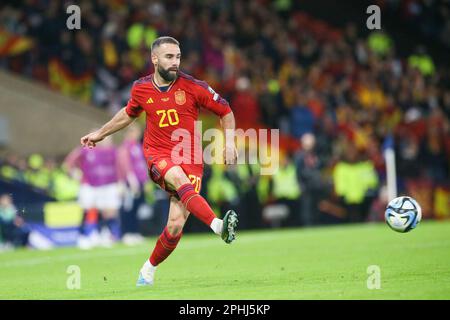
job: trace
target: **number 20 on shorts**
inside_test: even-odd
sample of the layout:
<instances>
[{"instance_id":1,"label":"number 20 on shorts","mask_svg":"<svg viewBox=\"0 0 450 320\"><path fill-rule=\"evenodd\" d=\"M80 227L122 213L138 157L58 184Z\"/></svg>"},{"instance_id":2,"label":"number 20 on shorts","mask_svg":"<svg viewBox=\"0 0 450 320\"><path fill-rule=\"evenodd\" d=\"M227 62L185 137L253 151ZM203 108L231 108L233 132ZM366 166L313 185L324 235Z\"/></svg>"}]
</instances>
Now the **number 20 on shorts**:
<instances>
[{"instance_id":1,"label":"number 20 on shorts","mask_svg":"<svg viewBox=\"0 0 450 320\"><path fill-rule=\"evenodd\" d=\"M194 187L195 192L198 193L200 192L201 180L201 178L192 174L191 174L187 177L190 179L191 183Z\"/></svg>"},{"instance_id":2,"label":"number 20 on shorts","mask_svg":"<svg viewBox=\"0 0 450 320\"><path fill-rule=\"evenodd\" d=\"M177 112L176 109L170 109L168 110L158 110L157 109L156 114L160 116L159 127L164 127L173 126L179 124L179 117Z\"/></svg>"}]
</instances>

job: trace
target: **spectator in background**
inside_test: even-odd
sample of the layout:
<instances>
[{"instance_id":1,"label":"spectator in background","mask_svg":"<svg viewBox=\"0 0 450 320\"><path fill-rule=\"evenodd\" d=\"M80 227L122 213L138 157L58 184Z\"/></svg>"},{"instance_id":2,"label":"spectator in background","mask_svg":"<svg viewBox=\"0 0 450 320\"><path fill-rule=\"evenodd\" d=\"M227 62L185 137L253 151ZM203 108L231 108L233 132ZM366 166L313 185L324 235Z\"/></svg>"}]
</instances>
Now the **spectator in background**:
<instances>
[{"instance_id":1,"label":"spectator in background","mask_svg":"<svg viewBox=\"0 0 450 320\"><path fill-rule=\"evenodd\" d=\"M215 164L211 166L211 174L208 178L206 185L207 193L213 207L219 212L224 212L224 209L228 208L237 209L237 203L239 203L239 196L238 189L236 183L234 183L233 174L230 174L230 170L221 164Z\"/></svg>"},{"instance_id":2,"label":"spectator in background","mask_svg":"<svg viewBox=\"0 0 450 320\"><path fill-rule=\"evenodd\" d=\"M421 146L420 156L422 160L420 163L425 166L426 170L425 174L428 178L432 179L435 183L444 183L448 181L449 177L449 164L447 152L445 145L444 135L440 131L439 127L430 125L427 129L426 137Z\"/></svg>"},{"instance_id":3,"label":"spectator in background","mask_svg":"<svg viewBox=\"0 0 450 320\"><path fill-rule=\"evenodd\" d=\"M317 223L318 203L324 188L324 184L322 181L322 173L321 175L322 164L321 160L317 154L315 146L316 142L314 134L310 133L306 133L301 138L302 150L296 154L295 161L297 176L297 180L301 188L302 192L300 200L300 218L302 225L307 226L313 225Z\"/></svg>"},{"instance_id":4,"label":"spectator in background","mask_svg":"<svg viewBox=\"0 0 450 320\"><path fill-rule=\"evenodd\" d=\"M373 163L369 160L362 160L361 156L356 148L353 144L349 143L346 146L344 159L337 163L333 171L333 179L335 192L340 198L342 204L346 211L347 217L347 222L355 223L356 222L365 222L368 215L370 207L376 193L375 192L378 186L378 178Z\"/></svg>"},{"instance_id":5,"label":"spectator in background","mask_svg":"<svg viewBox=\"0 0 450 320\"><path fill-rule=\"evenodd\" d=\"M51 186L50 191L51 196L58 201L72 201L76 200L79 191L80 185L79 181L72 177L68 171L63 165L59 165L59 166L55 168L52 174Z\"/></svg>"},{"instance_id":6,"label":"spectator in background","mask_svg":"<svg viewBox=\"0 0 450 320\"><path fill-rule=\"evenodd\" d=\"M250 150L241 149L238 154L245 156L246 160L244 164L238 165L229 171L234 170L235 176L235 185L238 190L238 194L240 199L240 212L246 212L245 217L241 217L240 224L243 228L261 228L261 204L258 198L258 184L261 177L260 172L261 168L259 163L256 162L255 156L250 154Z\"/></svg>"},{"instance_id":7,"label":"spectator in background","mask_svg":"<svg viewBox=\"0 0 450 320\"><path fill-rule=\"evenodd\" d=\"M30 155L28 159L28 168L25 174L26 181L34 187L43 191L48 192L50 185L50 173L47 167L46 168L44 157L39 154L35 153Z\"/></svg>"},{"instance_id":8,"label":"spectator in background","mask_svg":"<svg viewBox=\"0 0 450 320\"><path fill-rule=\"evenodd\" d=\"M314 126L314 116L312 112L308 107L307 102L307 98L303 92L298 92L295 105L291 108L291 133L293 137L298 139L304 135L304 134L313 132Z\"/></svg>"},{"instance_id":9,"label":"spectator in background","mask_svg":"<svg viewBox=\"0 0 450 320\"><path fill-rule=\"evenodd\" d=\"M139 208L145 201L144 187L148 180L147 166L140 140L142 134L140 127L136 124L132 124L126 131L124 140L118 151L118 163L119 167L122 172L121 176L124 177L126 187L121 210L121 217L122 239L125 244L136 244L143 241L142 237L139 233L137 214Z\"/></svg>"},{"instance_id":10,"label":"spectator in background","mask_svg":"<svg viewBox=\"0 0 450 320\"><path fill-rule=\"evenodd\" d=\"M242 76L236 82L236 92L232 98L230 103L233 107L233 111L236 115L237 127L246 128L251 127L255 127L260 121L260 111L258 103L251 86L251 83L248 77Z\"/></svg>"},{"instance_id":11,"label":"spectator in background","mask_svg":"<svg viewBox=\"0 0 450 320\"><path fill-rule=\"evenodd\" d=\"M111 138L107 138L94 149L90 149L78 147L71 152L66 158L64 163L68 170L72 171L77 168L81 171L81 184L78 201L80 205L85 211L84 218L80 227L80 236L78 244L81 249L90 249L91 247L99 244L108 247L115 241L120 240L120 221L118 216L121 203L121 192L119 182L119 171L117 157L117 149L113 144ZM89 236L86 235L85 224L88 211L93 209L98 211L98 221L97 230L91 232Z\"/></svg>"},{"instance_id":12,"label":"spectator in background","mask_svg":"<svg viewBox=\"0 0 450 320\"><path fill-rule=\"evenodd\" d=\"M301 190L296 177L296 168L290 156L284 154L280 154L280 165L278 171L271 176L272 180L271 189L271 195L275 202L277 204L286 206L288 210L288 220L291 224L298 225L300 224L299 213L299 198L301 194Z\"/></svg>"},{"instance_id":13,"label":"spectator in background","mask_svg":"<svg viewBox=\"0 0 450 320\"><path fill-rule=\"evenodd\" d=\"M277 106L279 97L278 98L279 90L279 83L275 80L271 80L266 84L264 85L260 93L258 102L261 108L261 114L263 123L270 128L278 128L278 119L277 115L279 111Z\"/></svg>"},{"instance_id":14,"label":"spectator in background","mask_svg":"<svg viewBox=\"0 0 450 320\"><path fill-rule=\"evenodd\" d=\"M0 166L0 177L5 180L8 181L24 181L24 172L20 171L18 167L18 164L20 160L20 157L12 153L10 153L4 158L6 159L2 159L2 162Z\"/></svg>"},{"instance_id":15,"label":"spectator in background","mask_svg":"<svg viewBox=\"0 0 450 320\"><path fill-rule=\"evenodd\" d=\"M6 249L13 247L19 247L27 245L28 241L29 230L25 224L24 219L18 215L16 208L13 203L11 196L7 194L0 195L0 246Z\"/></svg>"},{"instance_id":16,"label":"spectator in background","mask_svg":"<svg viewBox=\"0 0 450 320\"><path fill-rule=\"evenodd\" d=\"M408 63L410 67L416 68L425 76L430 76L434 74L435 72L435 66L433 60L431 56L427 54L425 49L422 45L416 49L416 53L412 55L408 58Z\"/></svg>"},{"instance_id":17,"label":"spectator in background","mask_svg":"<svg viewBox=\"0 0 450 320\"><path fill-rule=\"evenodd\" d=\"M371 51L380 56L386 56L392 48L392 40L386 33L382 32L371 32L367 40L368 42L368 47L369 47Z\"/></svg>"}]
</instances>

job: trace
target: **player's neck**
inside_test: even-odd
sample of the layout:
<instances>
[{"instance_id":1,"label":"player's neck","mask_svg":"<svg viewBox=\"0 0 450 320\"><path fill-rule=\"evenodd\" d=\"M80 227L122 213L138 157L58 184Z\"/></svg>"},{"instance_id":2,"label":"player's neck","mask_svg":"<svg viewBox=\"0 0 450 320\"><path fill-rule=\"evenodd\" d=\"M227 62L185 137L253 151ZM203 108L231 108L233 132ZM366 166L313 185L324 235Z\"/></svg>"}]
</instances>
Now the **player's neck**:
<instances>
[{"instance_id":1,"label":"player's neck","mask_svg":"<svg viewBox=\"0 0 450 320\"><path fill-rule=\"evenodd\" d=\"M161 77L161 75L156 71L154 74L154 80L155 84L159 87L162 87L170 85L174 80L170 81L168 81Z\"/></svg>"}]
</instances>

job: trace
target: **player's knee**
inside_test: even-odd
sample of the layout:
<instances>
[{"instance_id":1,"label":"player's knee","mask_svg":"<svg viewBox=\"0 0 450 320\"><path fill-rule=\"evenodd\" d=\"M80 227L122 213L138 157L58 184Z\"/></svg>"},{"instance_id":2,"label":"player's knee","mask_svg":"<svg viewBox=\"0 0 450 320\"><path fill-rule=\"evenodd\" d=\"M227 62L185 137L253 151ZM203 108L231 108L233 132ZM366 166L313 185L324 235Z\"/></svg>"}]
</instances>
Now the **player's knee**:
<instances>
[{"instance_id":1,"label":"player's knee","mask_svg":"<svg viewBox=\"0 0 450 320\"><path fill-rule=\"evenodd\" d=\"M187 177L184 173L185 172L181 172L180 174L175 177L175 184L178 190L179 186L180 187L185 184L190 183L189 179Z\"/></svg>"},{"instance_id":2,"label":"player's knee","mask_svg":"<svg viewBox=\"0 0 450 320\"><path fill-rule=\"evenodd\" d=\"M181 167L177 166L170 169L170 173L168 172L165 179L177 189L183 185L190 182L183 170L182 171Z\"/></svg>"}]
</instances>

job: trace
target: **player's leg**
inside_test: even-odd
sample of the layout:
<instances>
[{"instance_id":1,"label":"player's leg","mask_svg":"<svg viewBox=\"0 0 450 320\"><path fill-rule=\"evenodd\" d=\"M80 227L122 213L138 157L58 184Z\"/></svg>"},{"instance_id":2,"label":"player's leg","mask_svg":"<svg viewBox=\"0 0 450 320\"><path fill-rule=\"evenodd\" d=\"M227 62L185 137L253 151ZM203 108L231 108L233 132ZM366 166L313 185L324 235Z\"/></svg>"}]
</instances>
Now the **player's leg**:
<instances>
[{"instance_id":1,"label":"player's leg","mask_svg":"<svg viewBox=\"0 0 450 320\"><path fill-rule=\"evenodd\" d=\"M165 260L171 253L176 247L182 235L182 231L185 224L189 215L189 213L186 209L181 202L174 197L170 197L170 206L168 220L167 225L160 236L153 252L149 259L150 263L155 267Z\"/></svg>"},{"instance_id":2,"label":"player's leg","mask_svg":"<svg viewBox=\"0 0 450 320\"><path fill-rule=\"evenodd\" d=\"M154 249L149 259L144 264L140 271L139 278L137 284L139 286L153 284L154 274L156 267L168 257L175 249L182 235L182 230L187 220L189 213L181 202L174 197L170 197L170 207L167 225L158 239Z\"/></svg>"},{"instance_id":3,"label":"player's leg","mask_svg":"<svg viewBox=\"0 0 450 320\"><path fill-rule=\"evenodd\" d=\"M196 217L211 228L215 233L221 236L226 243L231 243L235 238L235 230L238 222L237 215L233 210L229 210L225 215L223 220L217 218L213 211L205 199L195 191L194 187L184 171L180 166L173 166L168 170L164 176L165 183L168 188L176 191L181 201L188 211L192 213Z\"/></svg>"}]
</instances>

